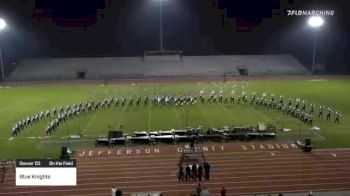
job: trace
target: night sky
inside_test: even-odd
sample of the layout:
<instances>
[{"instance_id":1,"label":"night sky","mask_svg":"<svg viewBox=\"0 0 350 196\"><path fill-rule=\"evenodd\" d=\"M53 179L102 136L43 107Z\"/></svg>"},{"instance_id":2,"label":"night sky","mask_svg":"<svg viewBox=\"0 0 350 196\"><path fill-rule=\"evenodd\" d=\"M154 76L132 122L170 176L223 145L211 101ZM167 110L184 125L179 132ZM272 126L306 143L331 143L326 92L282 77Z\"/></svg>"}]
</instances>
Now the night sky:
<instances>
[{"instance_id":1,"label":"night sky","mask_svg":"<svg viewBox=\"0 0 350 196\"><path fill-rule=\"evenodd\" d=\"M330 10L334 10L336 15L324 17L326 24L316 31L317 39L317 63L324 63L329 72L349 72L350 48L349 43L350 29L350 0L183 0L163 0L164 45L167 50L182 50L184 55L253 54L271 54L290 53L296 56L298 60L307 66L311 66L312 54L312 41L315 33L307 25L307 16L287 16L286 9ZM142 56L144 51L155 50L159 49L159 0L0 0L0 16L6 20L8 27L5 31L0 32L0 44L3 50L7 70L11 70L15 65L11 62L17 62L24 58L45 57L75 57L98 56Z\"/></svg>"}]
</instances>

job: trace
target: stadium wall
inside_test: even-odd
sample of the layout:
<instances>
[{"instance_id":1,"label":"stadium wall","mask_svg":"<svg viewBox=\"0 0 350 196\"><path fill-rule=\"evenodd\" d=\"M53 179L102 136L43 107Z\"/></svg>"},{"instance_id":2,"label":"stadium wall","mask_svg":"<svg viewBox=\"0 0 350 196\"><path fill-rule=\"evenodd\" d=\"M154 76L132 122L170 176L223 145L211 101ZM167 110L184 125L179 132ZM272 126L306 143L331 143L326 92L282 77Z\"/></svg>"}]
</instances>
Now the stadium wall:
<instances>
[{"instance_id":1,"label":"stadium wall","mask_svg":"<svg viewBox=\"0 0 350 196\"><path fill-rule=\"evenodd\" d=\"M165 56L139 57L117 57L83 58L59 58L37 59L31 59L23 60L7 79L10 81L25 81L48 80L74 80L79 78L78 73L83 73L85 79L93 80L102 79L145 78L207 77L238 76L240 75L239 69L246 69L248 75L305 75L309 73L302 64L291 55L219 55L217 56L181 56L177 58L172 56L164 57Z\"/></svg>"}]
</instances>

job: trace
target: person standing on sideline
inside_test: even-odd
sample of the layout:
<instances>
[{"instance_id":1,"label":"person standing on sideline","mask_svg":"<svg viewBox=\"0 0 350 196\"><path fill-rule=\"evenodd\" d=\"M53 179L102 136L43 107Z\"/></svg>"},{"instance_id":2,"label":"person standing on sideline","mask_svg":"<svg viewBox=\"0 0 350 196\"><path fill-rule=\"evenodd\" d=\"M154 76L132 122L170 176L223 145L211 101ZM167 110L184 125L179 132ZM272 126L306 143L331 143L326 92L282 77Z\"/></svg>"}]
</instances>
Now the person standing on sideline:
<instances>
[{"instance_id":1,"label":"person standing on sideline","mask_svg":"<svg viewBox=\"0 0 350 196\"><path fill-rule=\"evenodd\" d=\"M224 186L221 191L221 196L226 196L226 191Z\"/></svg>"},{"instance_id":2,"label":"person standing on sideline","mask_svg":"<svg viewBox=\"0 0 350 196\"><path fill-rule=\"evenodd\" d=\"M206 181L207 179L208 174L206 173L208 173L207 166L207 162L205 162L204 165L204 177Z\"/></svg>"},{"instance_id":3,"label":"person standing on sideline","mask_svg":"<svg viewBox=\"0 0 350 196\"><path fill-rule=\"evenodd\" d=\"M179 172L178 176L179 174L178 179L180 183L180 181L184 182L184 173L182 165L181 164L179 168Z\"/></svg>"},{"instance_id":4,"label":"person standing on sideline","mask_svg":"<svg viewBox=\"0 0 350 196\"><path fill-rule=\"evenodd\" d=\"M203 172L203 168L202 165L199 165L198 170L198 180L201 181L203 173L201 172Z\"/></svg>"},{"instance_id":5,"label":"person standing on sideline","mask_svg":"<svg viewBox=\"0 0 350 196\"><path fill-rule=\"evenodd\" d=\"M209 163L207 161L204 166L205 174L205 180L209 180L210 178L210 167L211 167Z\"/></svg>"},{"instance_id":6,"label":"person standing on sideline","mask_svg":"<svg viewBox=\"0 0 350 196\"><path fill-rule=\"evenodd\" d=\"M197 181L197 166L194 162L192 165L192 177L194 181Z\"/></svg>"},{"instance_id":7,"label":"person standing on sideline","mask_svg":"<svg viewBox=\"0 0 350 196\"><path fill-rule=\"evenodd\" d=\"M115 187L112 187L111 192L112 190L112 196L116 196L116 191Z\"/></svg>"},{"instance_id":8,"label":"person standing on sideline","mask_svg":"<svg viewBox=\"0 0 350 196\"><path fill-rule=\"evenodd\" d=\"M191 173L190 175L191 171L191 170L188 164L187 165L185 171L186 169L186 182L191 180Z\"/></svg>"}]
</instances>

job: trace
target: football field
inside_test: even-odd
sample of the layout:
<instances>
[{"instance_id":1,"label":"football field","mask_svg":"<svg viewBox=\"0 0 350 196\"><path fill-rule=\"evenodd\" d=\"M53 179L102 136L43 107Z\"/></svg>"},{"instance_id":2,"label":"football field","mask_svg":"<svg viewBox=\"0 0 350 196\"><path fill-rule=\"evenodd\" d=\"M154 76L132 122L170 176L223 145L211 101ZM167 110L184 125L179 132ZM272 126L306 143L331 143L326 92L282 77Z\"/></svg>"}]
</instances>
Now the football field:
<instances>
[{"instance_id":1,"label":"football field","mask_svg":"<svg viewBox=\"0 0 350 196\"><path fill-rule=\"evenodd\" d=\"M58 157L60 152L60 147L68 145L75 150L81 147L91 147L98 136L106 136L109 130L117 130L122 126L124 133L131 133L135 131L153 131L177 129L202 126L204 131L211 127L220 128L225 125L230 126L238 126L257 125L258 123L271 124L277 128L277 140L294 140L307 137L312 139L317 148L350 148L350 120L349 116L350 106L349 100L350 92L350 80L264 80L262 81L204 82L172 83L130 83L101 85L97 84L67 85L40 85L1 87L0 94L0 157L9 158L35 158ZM277 101L282 94L286 103L289 97L305 99L309 108L310 103L316 103L314 126L319 127L319 131L311 130L309 126L290 116L269 108L252 106L248 104L214 103L197 103L193 105L179 106L172 105L156 106L152 104L128 105L101 109L84 113L65 122L51 135L47 139L45 130L52 119L43 120L23 130L19 136L12 138L11 130L15 123L24 118L48 110L91 100L102 100L106 98L134 97L141 96L142 98L147 95L152 99L155 96L164 96L199 95L199 91L204 89L206 97L213 89L218 93L222 87L226 96L230 97L232 88L235 88L237 96L245 91L250 99L254 91L259 99L264 92L269 96L274 93ZM319 105L324 105L327 109L330 105L333 109L331 122L325 121L326 111L324 111L324 119L317 118ZM341 111L340 125L334 123L334 111ZM73 135L81 135L80 139L67 139ZM285 133L282 128L291 129Z\"/></svg>"}]
</instances>

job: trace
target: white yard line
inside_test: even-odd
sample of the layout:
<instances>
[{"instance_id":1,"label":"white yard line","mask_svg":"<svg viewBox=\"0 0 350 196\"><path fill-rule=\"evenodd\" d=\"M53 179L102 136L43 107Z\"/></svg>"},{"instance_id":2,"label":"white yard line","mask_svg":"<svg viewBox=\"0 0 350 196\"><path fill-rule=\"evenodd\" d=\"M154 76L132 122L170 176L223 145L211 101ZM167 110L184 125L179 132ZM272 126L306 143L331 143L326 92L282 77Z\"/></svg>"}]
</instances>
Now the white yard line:
<instances>
[{"instance_id":1,"label":"white yard line","mask_svg":"<svg viewBox=\"0 0 350 196\"><path fill-rule=\"evenodd\" d=\"M177 107L173 107L173 111L175 112L176 119L178 120L180 127L184 127L185 126L184 123L182 123L180 116L178 112L178 111Z\"/></svg>"},{"instance_id":2,"label":"white yard line","mask_svg":"<svg viewBox=\"0 0 350 196\"><path fill-rule=\"evenodd\" d=\"M205 113L202 108L204 105L202 104L196 104L196 107L199 108L199 112L200 111L202 115L205 119L210 125L210 127L213 127L214 125L212 121L210 119Z\"/></svg>"},{"instance_id":3,"label":"white yard line","mask_svg":"<svg viewBox=\"0 0 350 196\"><path fill-rule=\"evenodd\" d=\"M14 104L10 105L6 106L8 107L4 107L0 109L0 113L8 110L14 106L12 105L16 105Z\"/></svg>"},{"instance_id":4,"label":"white yard line","mask_svg":"<svg viewBox=\"0 0 350 196\"><path fill-rule=\"evenodd\" d=\"M120 119L119 117L117 122L118 122L117 128L118 130L121 124L122 126L122 123L125 118L125 114L128 106L128 102L126 100L125 106L119 106L117 107L122 107L123 108L121 112L121 113L122 114Z\"/></svg>"},{"instance_id":5,"label":"white yard line","mask_svg":"<svg viewBox=\"0 0 350 196\"><path fill-rule=\"evenodd\" d=\"M148 110L148 131L151 131L151 104L149 103L147 104Z\"/></svg>"},{"instance_id":6,"label":"white yard line","mask_svg":"<svg viewBox=\"0 0 350 196\"><path fill-rule=\"evenodd\" d=\"M96 119L97 113L96 111L95 113L88 123L86 125L82 131L81 134L82 134L91 126L92 122ZM82 118L81 116L80 118Z\"/></svg>"}]
</instances>

